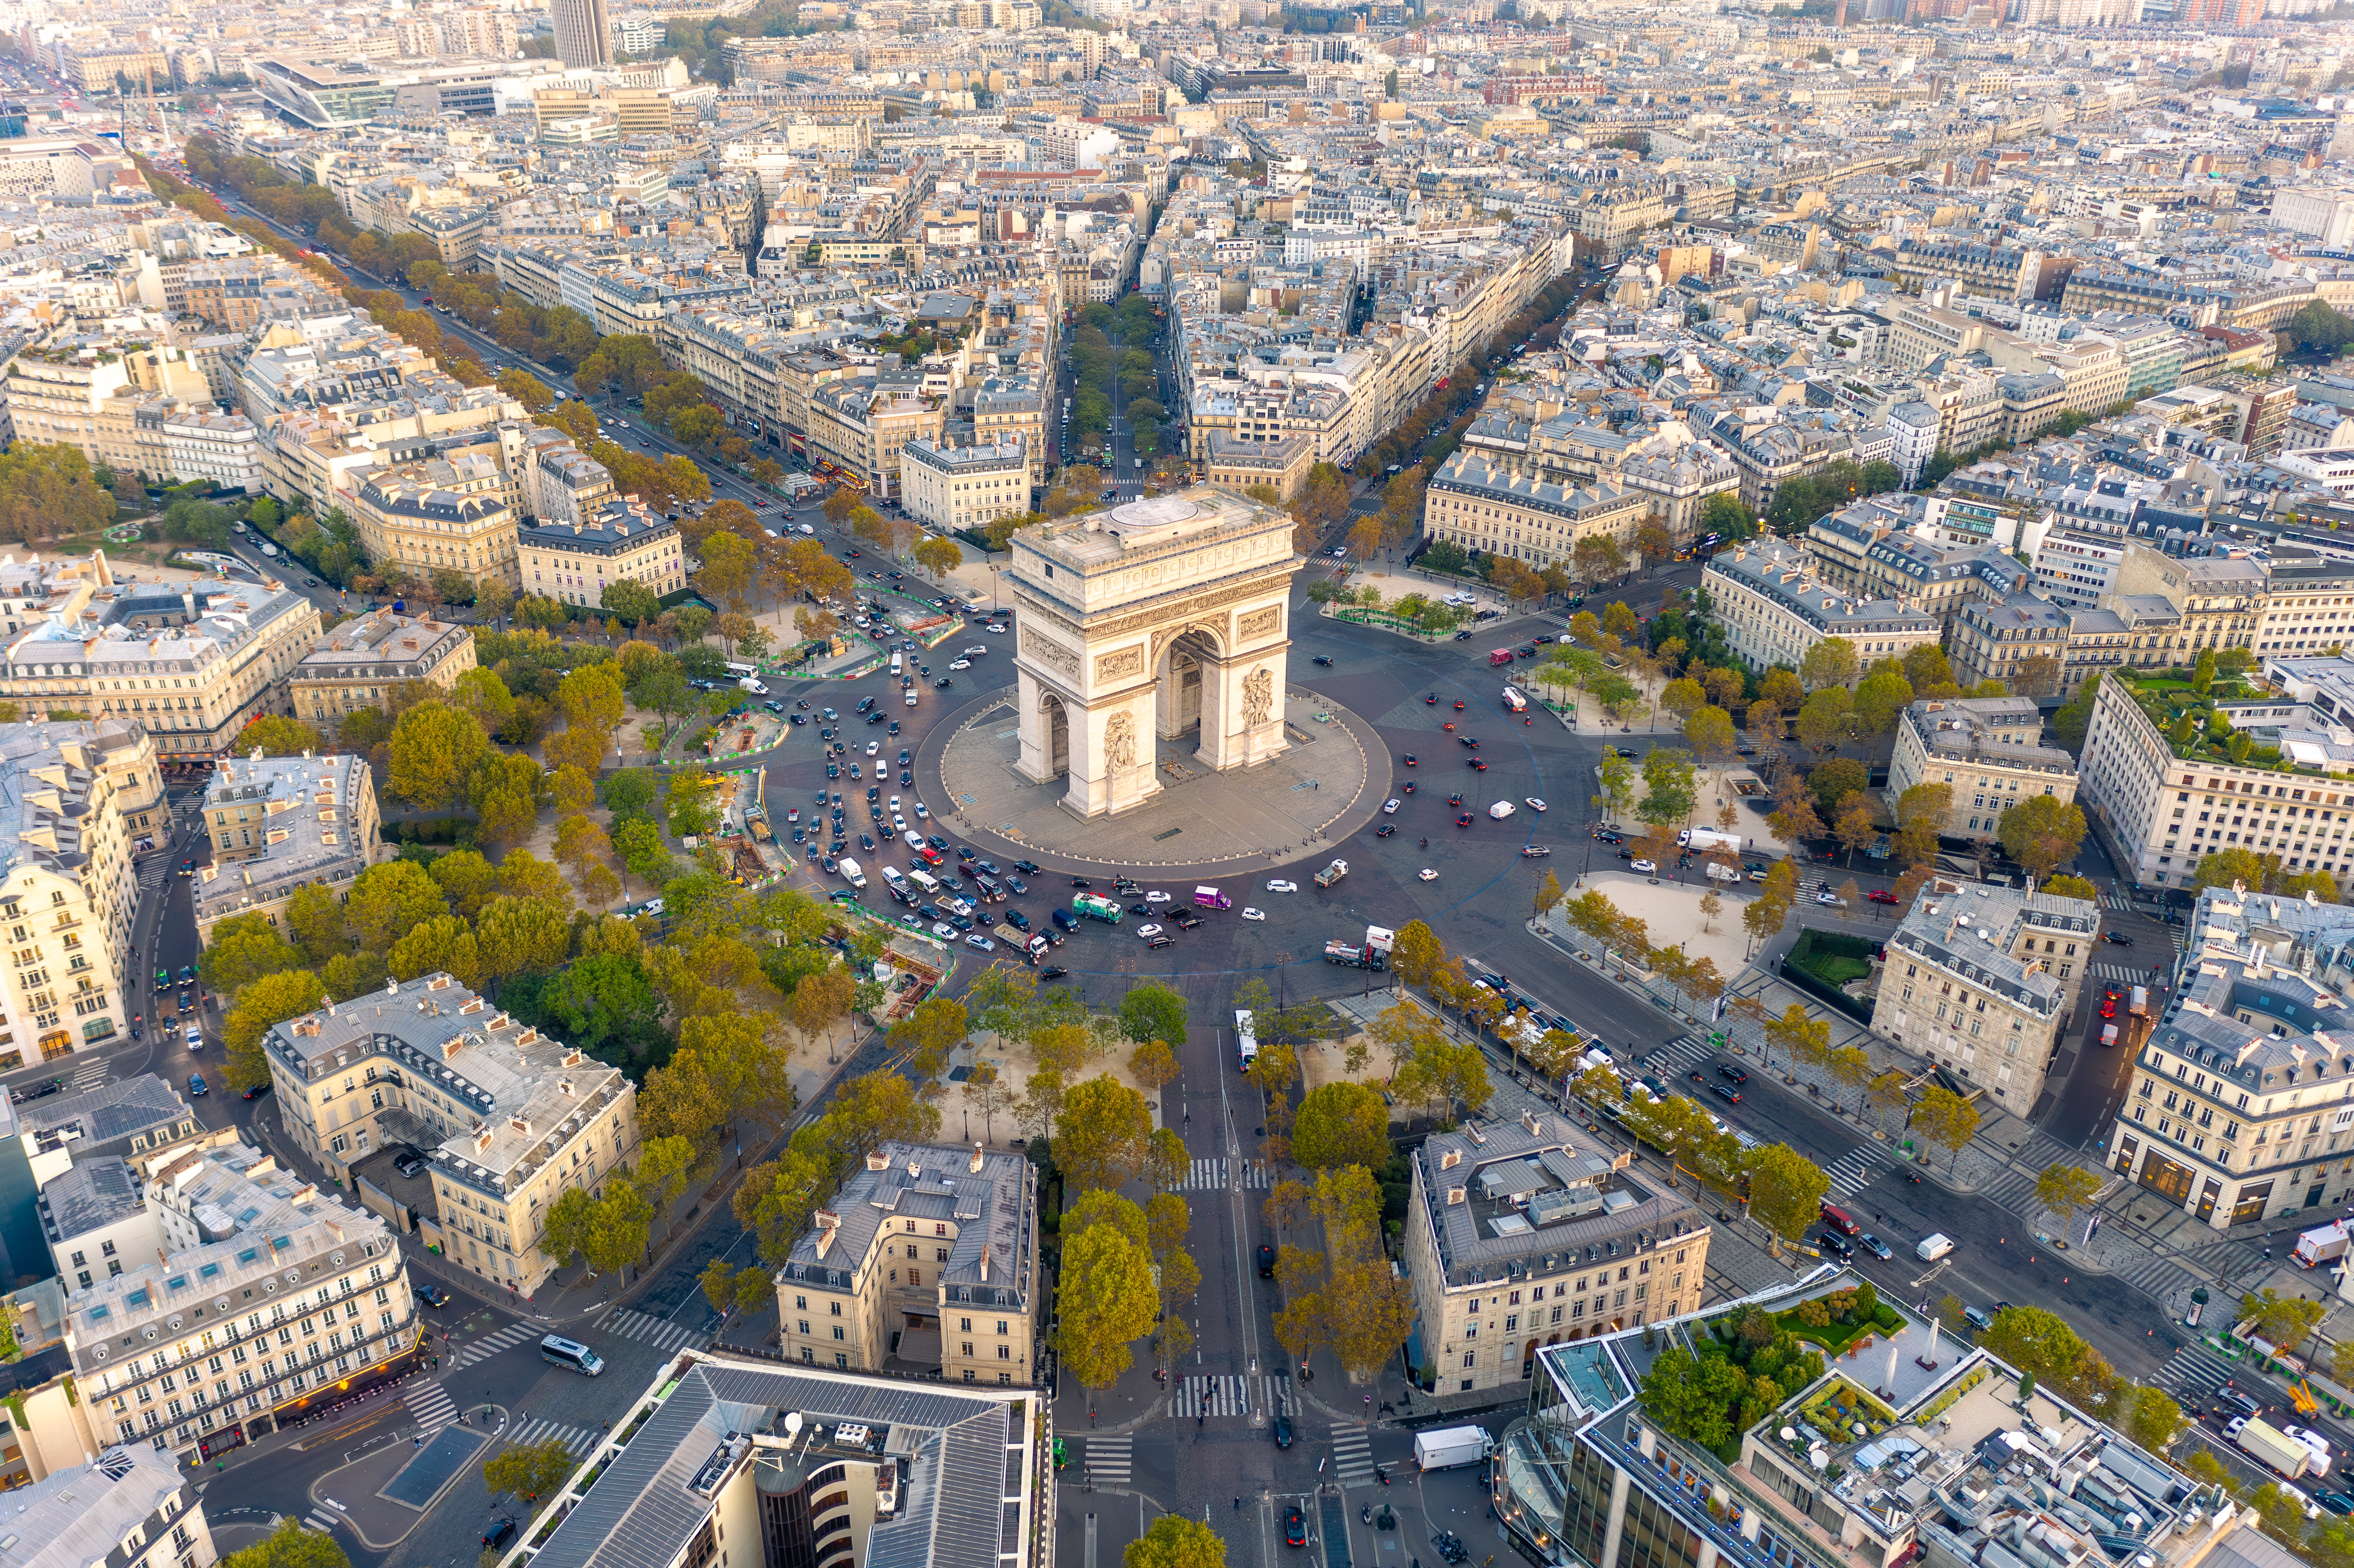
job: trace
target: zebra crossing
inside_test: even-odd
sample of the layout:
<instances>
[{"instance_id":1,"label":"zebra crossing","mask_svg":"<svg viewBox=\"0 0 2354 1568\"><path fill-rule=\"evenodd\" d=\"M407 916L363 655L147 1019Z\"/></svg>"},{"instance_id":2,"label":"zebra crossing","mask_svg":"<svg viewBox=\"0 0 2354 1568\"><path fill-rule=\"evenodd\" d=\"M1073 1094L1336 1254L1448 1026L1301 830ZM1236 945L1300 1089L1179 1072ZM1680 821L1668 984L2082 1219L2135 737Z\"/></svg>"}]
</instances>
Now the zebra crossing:
<instances>
[{"instance_id":1,"label":"zebra crossing","mask_svg":"<svg viewBox=\"0 0 2354 1568\"><path fill-rule=\"evenodd\" d=\"M1179 1191L1221 1191L1229 1187L1229 1165L1239 1163L1242 1169L1242 1184L1246 1189L1268 1190L1272 1185L1267 1162L1257 1160L1230 1160L1224 1158L1197 1158L1193 1160Z\"/></svg>"},{"instance_id":2,"label":"zebra crossing","mask_svg":"<svg viewBox=\"0 0 2354 1568\"><path fill-rule=\"evenodd\" d=\"M541 1331L530 1324L516 1323L493 1334L473 1341L451 1353L450 1363L452 1371L467 1367L538 1335Z\"/></svg>"},{"instance_id":3,"label":"zebra crossing","mask_svg":"<svg viewBox=\"0 0 2354 1568\"><path fill-rule=\"evenodd\" d=\"M538 1419L526 1422L516 1427L507 1440L514 1446L525 1446L556 1439L577 1457L594 1447L603 1434L599 1428L559 1422L549 1419Z\"/></svg>"},{"instance_id":4,"label":"zebra crossing","mask_svg":"<svg viewBox=\"0 0 2354 1568\"><path fill-rule=\"evenodd\" d=\"M1375 1478L1367 1429L1360 1425L1334 1425L1331 1433L1335 1472L1344 1486L1368 1485L1373 1482Z\"/></svg>"},{"instance_id":5,"label":"zebra crossing","mask_svg":"<svg viewBox=\"0 0 2354 1568\"><path fill-rule=\"evenodd\" d=\"M109 1080L109 1070L106 1062L99 1059L88 1059L80 1063L74 1069L69 1079L69 1091L75 1094L86 1093L101 1086Z\"/></svg>"},{"instance_id":6,"label":"zebra crossing","mask_svg":"<svg viewBox=\"0 0 2354 1568\"><path fill-rule=\"evenodd\" d=\"M1830 1191L1843 1196L1852 1196L1881 1177L1887 1168L1887 1155L1877 1146L1867 1144L1858 1147L1825 1169Z\"/></svg>"},{"instance_id":7,"label":"zebra crossing","mask_svg":"<svg viewBox=\"0 0 2354 1568\"><path fill-rule=\"evenodd\" d=\"M2180 1346L2150 1381L2169 1393L2181 1406L2194 1411L2207 1404L2219 1391L2231 1384L2236 1372L2232 1365L2200 1345Z\"/></svg>"},{"instance_id":8,"label":"zebra crossing","mask_svg":"<svg viewBox=\"0 0 2354 1568\"><path fill-rule=\"evenodd\" d=\"M1171 1412L1172 1417L1247 1417L1257 1410L1275 1416L1294 1414L1289 1379L1271 1374L1204 1374L1181 1378L1172 1394Z\"/></svg>"},{"instance_id":9,"label":"zebra crossing","mask_svg":"<svg viewBox=\"0 0 2354 1568\"><path fill-rule=\"evenodd\" d=\"M334 1509L323 1503L320 1503L313 1506L302 1521L307 1528L323 1533L331 1533L337 1525L345 1522L341 1515Z\"/></svg>"},{"instance_id":10,"label":"zebra crossing","mask_svg":"<svg viewBox=\"0 0 2354 1568\"><path fill-rule=\"evenodd\" d=\"M622 1308L610 1315L600 1326L610 1331L653 1346L664 1351L681 1348L701 1349L709 1343L709 1336L675 1323L629 1308Z\"/></svg>"},{"instance_id":11,"label":"zebra crossing","mask_svg":"<svg viewBox=\"0 0 2354 1568\"><path fill-rule=\"evenodd\" d=\"M1981 1193L1997 1206L2023 1218L2028 1214L2027 1205L2031 1202L2035 1181L2033 1178L2015 1169L2006 1168L1981 1190Z\"/></svg>"},{"instance_id":12,"label":"zebra crossing","mask_svg":"<svg viewBox=\"0 0 2354 1568\"><path fill-rule=\"evenodd\" d=\"M445 1427L457 1422L460 1414L456 1404L441 1383L433 1380L415 1380L404 1397L404 1402L418 1420L420 1435L429 1438Z\"/></svg>"},{"instance_id":13,"label":"zebra crossing","mask_svg":"<svg viewBox=\"0 0 2354 1568\"><path fill-rule=\"evenodd\" d=\"M2196 1278L2172 1261L2153 1259L2124 1273L2121 1277L2126 1284L2163 1302L2181 1289L2196 1284Z\"/></svg>"},{"instance_id":14,"label":"zebra crossing","mask_svg":"<svg viewBox=\"0 0 2354 1568\"><path fill-rule=\"evenodd\" d=\"M1098 1485L1125 1486L1130 1481L1133 1458L1133 1439L1126 1436L1091 1436L1086 1439L1083 1459L1086 1474L1090 1481Z\"/></svg>"},{"instance_id":15,"label":"zebra crossing","mask_svg":"<svg viewBox=\"0 0 2354 1568\"><path fill-rule=\"evenodd\" d=\"M2106 982L2126 984L2147 983L2147 978L2143 971L2125 965L2104 963L2088 965L2089 973L2094 978Z\"/></svg>"}]
</instances>

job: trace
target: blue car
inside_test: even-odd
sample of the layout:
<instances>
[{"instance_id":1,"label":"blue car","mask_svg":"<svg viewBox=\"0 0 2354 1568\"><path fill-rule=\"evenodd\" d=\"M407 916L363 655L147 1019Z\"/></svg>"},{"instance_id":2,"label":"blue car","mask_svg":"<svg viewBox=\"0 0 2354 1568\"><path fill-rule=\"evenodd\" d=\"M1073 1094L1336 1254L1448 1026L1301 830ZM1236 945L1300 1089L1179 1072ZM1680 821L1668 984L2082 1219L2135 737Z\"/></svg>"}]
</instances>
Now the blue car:
<instances>
[{"instance_id":1,"label":"blue car","mask_svg":"<svg viewBox=\"0 0 2354 1568\"><path fill-rule=\"evenodd\" d=\"M208 1095L208 1086L204 1077L200 1073L191 1074L187 1081L187 1089L191 1097L202 1097Z\"/></svg>"}]
</instances>

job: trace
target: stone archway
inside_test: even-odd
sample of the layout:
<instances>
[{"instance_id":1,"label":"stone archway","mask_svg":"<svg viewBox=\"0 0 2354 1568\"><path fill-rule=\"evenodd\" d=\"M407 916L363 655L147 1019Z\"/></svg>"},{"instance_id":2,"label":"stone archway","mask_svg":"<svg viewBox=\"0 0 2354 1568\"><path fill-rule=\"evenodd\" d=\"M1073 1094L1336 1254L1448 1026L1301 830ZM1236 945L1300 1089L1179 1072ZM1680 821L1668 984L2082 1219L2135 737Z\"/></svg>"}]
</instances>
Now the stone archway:
<instances>
[{"instance_id":1,"label":"stone archway","mask_svg":"<svg viewBox=\"0 0 2354 1568\"><path fill-rule=\"evenodd\" d=\"M1161 791L1154 742L1197 731L1195 758L1220 772L1271 759L1287 749L1281 706L1288 673L1288 598L1299 560L1291 552L1288 517L1257 502L1203 487L1017 534L1009 577L1020 623L1016 650L1021 776L1039 783L1067 777L1065 808L1087 819L1130 810Z\"/></svg>"},{"instance_id":2,"label":"stone archway","mask_svg":"<svg viewBox=\"0 0 2354 1568\"><path fill-rule=\"evenodd\" d=\"M1039 720L1043 733L1042 756L1046 778L1059 777L1069 769L1070 729L1068 715L1061 697L1053 692L1041 692L1038 698Z\"/></svg>"}]
</instances>

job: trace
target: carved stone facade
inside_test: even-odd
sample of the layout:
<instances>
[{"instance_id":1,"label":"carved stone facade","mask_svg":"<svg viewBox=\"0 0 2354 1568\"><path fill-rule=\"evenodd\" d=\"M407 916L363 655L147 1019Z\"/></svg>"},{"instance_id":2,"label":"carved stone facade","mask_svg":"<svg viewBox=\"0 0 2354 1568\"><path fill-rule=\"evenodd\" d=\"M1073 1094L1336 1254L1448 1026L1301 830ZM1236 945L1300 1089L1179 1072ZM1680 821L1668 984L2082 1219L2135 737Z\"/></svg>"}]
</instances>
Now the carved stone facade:
<instances>
[{"instance_id":1,"label":"carved stone facade","mask_svg":"<svg viewBox=\"0 0 2354 1568\"><path fill-rule=\"evenodd\" d=\"M1249 767L1284 751L1282 700L1288 679L1287 600L1299 560L1291 553L1289 517L1276 509L1207 486L1017 534L1010 577L1023 627L1016 654L1022 774L1041 783L1068 774L1065 807L1088 819L1130 810L1159 791L1152 737L1167 742L1198 732L1192 760L1218 770Z\"/></svg>"}]
</instances>

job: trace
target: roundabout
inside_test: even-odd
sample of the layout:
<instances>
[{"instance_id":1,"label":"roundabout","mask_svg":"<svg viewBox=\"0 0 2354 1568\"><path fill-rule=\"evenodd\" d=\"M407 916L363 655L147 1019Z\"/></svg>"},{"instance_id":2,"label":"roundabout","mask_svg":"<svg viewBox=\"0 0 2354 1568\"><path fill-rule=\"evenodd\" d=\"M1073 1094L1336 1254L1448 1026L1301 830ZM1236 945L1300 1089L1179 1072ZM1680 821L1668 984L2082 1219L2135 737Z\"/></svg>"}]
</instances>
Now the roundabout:
<instances>
[{"instance_id":1,"label":"roundabout","mask_svg":"<svg viewBox=\"0 0 2354 1568\"><path fill-rule=\"evenodd\" d=\"M979 700L928 737L916 760L927 798L942 803L941 817L963 837L1014 857L1055 862L1057 870L1081 871L1095 866L1182 870L1203 875L1251 872L1325 853L1375 818L1391 785L1390 763L1370 723L1315 694L1294 686L1284 694L1283 728L1288 747L1257 766L1221 771L1202 767L1185 738L1157 739L1151 764L1161 788L1116 817L1080 819L1066 808L1061 782L1036 783L1023 776L1014 699L1002 692Z\"/></svg>"}]
</instances>

